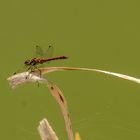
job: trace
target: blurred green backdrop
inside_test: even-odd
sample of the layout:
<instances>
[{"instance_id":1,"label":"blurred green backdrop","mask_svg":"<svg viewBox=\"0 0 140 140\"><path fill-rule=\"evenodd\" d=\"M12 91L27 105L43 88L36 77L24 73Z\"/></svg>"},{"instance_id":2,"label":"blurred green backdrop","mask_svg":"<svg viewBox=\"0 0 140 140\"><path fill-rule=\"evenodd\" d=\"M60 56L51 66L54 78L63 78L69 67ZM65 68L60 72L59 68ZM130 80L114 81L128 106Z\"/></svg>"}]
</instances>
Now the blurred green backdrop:
<instances>
[{"instance_id":1,"label":"blurred green backdrop","mask_svg":"<svg viewBox=\"0 0 140 140\"><path fill-rule=\"evenodd\" d=\"M40 138L36 128L40 120L46 117L54 128L60 140L66 140L67 136L62 115L57 104L47 89L42 84L39 88L36 84L23 85L14 90L10 88L6 79L16 71L22 67L24 60L33 57L34 53L35 45L39 45L44 49L51 44L55 47L54 55L64 55L69 56L69 60L53 62L48 66L68 66L96 68L122 73L137 77L140 77L140 64L139 60L140 44L140 4L139 0L119 0L115 1L109 0L85 0L87 1L75 0L68 1L62 0L10 0L0 0L0 45L1 49L0 54L1 69L0 78L1 89L0 96L0 139L9 140L39 140ZM105 75L89 72L65 71L67 72L58 72L49 74L47 78L61 88L68 102L74 132L79 130L82 140L140 140L140 85L131 82Z\"/></svg>"}]
</instances>

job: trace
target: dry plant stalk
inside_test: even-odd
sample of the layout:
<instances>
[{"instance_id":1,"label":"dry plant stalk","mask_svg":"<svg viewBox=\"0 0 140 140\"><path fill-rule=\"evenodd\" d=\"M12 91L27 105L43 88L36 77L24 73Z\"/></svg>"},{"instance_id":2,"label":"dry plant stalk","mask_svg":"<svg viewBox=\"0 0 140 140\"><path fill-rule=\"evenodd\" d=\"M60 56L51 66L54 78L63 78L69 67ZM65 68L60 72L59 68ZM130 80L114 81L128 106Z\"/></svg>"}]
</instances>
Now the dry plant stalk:
<instances>
[{"instance_id":1,"label":"dry plant stalk","mask_svg":"<svg viewBox=\"0 0 140 140\"><path fill-rule=\"evenodd\" d=\"M49 123L46 119L42 119L44 120L41 120L39 126L38 127L38 131L40 135L42 140L58 140L58 139L55 133Z\"/></svg>"},{"instance_id":2,"label":"dry plant stalk","mask_svg":"<svg viewBox=\"0 0 140 140\"><path fill-rule=\"evenodd\" d=\"M50 82L46 79L42 77L40 77L40 71L37 70L37 71L31 73L27 72L19 73L8 78L8 80L10 84L13 87L11 88L15 88L18 85L25 83L35 82L44 83L47 85L52 95L55 99L59 105L63 115L65 122L67 132L69 140L74 140L74 136L73 135L71 123L68 111L67 103L65 98L61 91L57 86Z\"/></svg>"},{"instance_id":3,"label":"dry plant stalk","mask_svg":"<svg viewBox=\"0 0 140 140\"><path fill-rule=\"evenodd\" d=\"M69 139L70 140L74 140L74 138L72 128L70 119L69 115L68 108L66 100L61 91L57 86L50 82L47 82L48 87L53 96L59 105L61 109L65 122L65 124L67 132Z\"/></svg>"},{"instance_id":4,"label":"dry plant stalk","mask_svg":"<svg viewBox=\"0 0 140 140\"><path fill-rule=\"evenodd\" d=\"M123 74L113 72L97 69L83 68L66 67L48 67L44 68L40 68L40 69L43 75L44 74L51 72L58 71L71 70L75 70L86 71L90 71L94 72L103 73L109 75L110 75L124 79L137 83L139 83L140 85L140 79L130 76Z\"/></svg>"},{"instance_id":5,"label":"dry plant stalk","mask_svg":"<svg viewBox=\"0 0 140 140\"><path fill-rule=\"evenodd\" d=\"M47 85L51 93L59 105L61 109L65 122L66 128L68 135L69 140L74 140L73 132L72 130L71 123L68 111L67 103L66 100L63 95L59 88L55 85L47 80L47 79L42 76L47 73L56 71L71 70L76 70L89 71L103 73L109 75L110 75L124 79L140 84L140 79L130 76L118 73L111 72L97 69L82 68L64 67L47 67L45 68L38 68L40 69L33 72L27 72L19 73L8 78L7 80L8 80L11 87L14 88L19 85L22 84L26 83L30 83L34 82L43 83ZM80 137L77 133L75 136L75 140L80 140ZM46 139L41 138L43 139L41 140L56 140L58 139L56 136L56 139L49 139L46 135ZM41 132L45 130L40 127L39 127ZM40 131L41 136L45 134L46 133L42 132L43 134L42 135ZM46 122L45 120L46 124L50 125ZM49 131L45 132L48 133ZM54 133L51 134L54 135ZM41 76L40 74L41 71Z\"/></svg>"},{"instance_id":6,"label":"dry plant stalk","mask_svg":"<svg viewBox=\"0 0 140 140\"><path fill-rule=\"evenodd\" d=\"M25 83L34 82L38 82L46 84L48 87L53 96L59 105L63 115L65 122L65 124L69 140L74 140L74 139L71 123L68 111L67 103L66 100L61 91L57 86L50 82L46 79L42 77L40 77L40 71L37 71L32 73L26 72L20 73L12 76L8 78L8 80L10 84L13 87L11 88L15 88L18 85ZM42 132L42 134L40 131L41 138L43 139L41 140L54 140L56 139L53 139L53 135L51 139L48 138L52 135L51 134L47 132L51 132L49 131L45 132L47 133ZM42 137L46 137L44 139ZM43 129L39 130L42 131L42 130ZM46 125L47 127L47 122ZM44 135L47 134L49 135ZM49 128L48 126L47 128Z\"/></svg>"}]
</instances>

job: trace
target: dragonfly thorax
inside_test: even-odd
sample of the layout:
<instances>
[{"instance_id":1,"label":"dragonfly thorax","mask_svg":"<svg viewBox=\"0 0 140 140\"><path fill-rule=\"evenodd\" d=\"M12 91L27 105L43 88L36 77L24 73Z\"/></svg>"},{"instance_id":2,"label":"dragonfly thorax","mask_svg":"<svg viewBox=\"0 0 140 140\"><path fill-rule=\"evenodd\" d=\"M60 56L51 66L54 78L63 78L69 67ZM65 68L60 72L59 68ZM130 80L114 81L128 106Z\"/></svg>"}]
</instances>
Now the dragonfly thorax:
<instances>
[{"instance_id":1,"label":"dragonfly thorax","mask_svg":"<svg viewBox=\"0 0 140 140\"><path fill-rule=\"evenodd\" d=\"M33 59L29 59L24 62L25 65L28 66L34 66L38 64L42 64L44 61L44 59L40 58L31 58ZM46 59L45 58L45 60L46 60ZM42 60L43 60L43 61L42 62Z\"/></svg>"}]
</instances>

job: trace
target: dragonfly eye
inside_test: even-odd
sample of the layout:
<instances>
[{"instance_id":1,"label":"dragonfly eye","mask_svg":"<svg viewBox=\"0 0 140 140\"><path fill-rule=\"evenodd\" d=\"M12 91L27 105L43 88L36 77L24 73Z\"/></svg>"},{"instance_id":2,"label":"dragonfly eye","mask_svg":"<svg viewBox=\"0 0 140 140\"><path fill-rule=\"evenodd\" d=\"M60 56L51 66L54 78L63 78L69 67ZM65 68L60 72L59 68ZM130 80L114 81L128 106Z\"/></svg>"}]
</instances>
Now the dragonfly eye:
<instances>
[{"instance_id":1,"label":"dragonfly eye","mask_svg":"<svg viewBox=\"0 0 140 140\"><path fill-rule=\"evenodd\" d=\"M30 65L30 60L27 60L23 63L26 65Z\"/></svg>"}]
</instances>

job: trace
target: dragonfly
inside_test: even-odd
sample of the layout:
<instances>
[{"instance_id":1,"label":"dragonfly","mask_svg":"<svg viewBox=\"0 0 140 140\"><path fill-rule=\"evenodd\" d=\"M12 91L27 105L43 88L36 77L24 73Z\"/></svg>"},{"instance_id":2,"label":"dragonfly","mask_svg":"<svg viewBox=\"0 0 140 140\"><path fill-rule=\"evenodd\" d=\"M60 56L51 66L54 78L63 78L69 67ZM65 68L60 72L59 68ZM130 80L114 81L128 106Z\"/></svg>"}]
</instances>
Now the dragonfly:
<instances>
[{"instance_id":1,"label":"dragonfly","mask_svg":"<svg viewBox=\"0 0 140 140\"><path fill-rule=\"evenodd\" d=\"M34 69L38 69L38 65L50 62L51 61L65 59L69 58L65 56L62 56L64 55L54 57L50 57L50 55L52 55L53 48L54 47L50 46L49 47L45 53L41 47L37 45L36 48L36 57L29 59L24 62L25 66L29 68L26 70L31 70L31 73Z\"/></svg>"}]
</instances>

